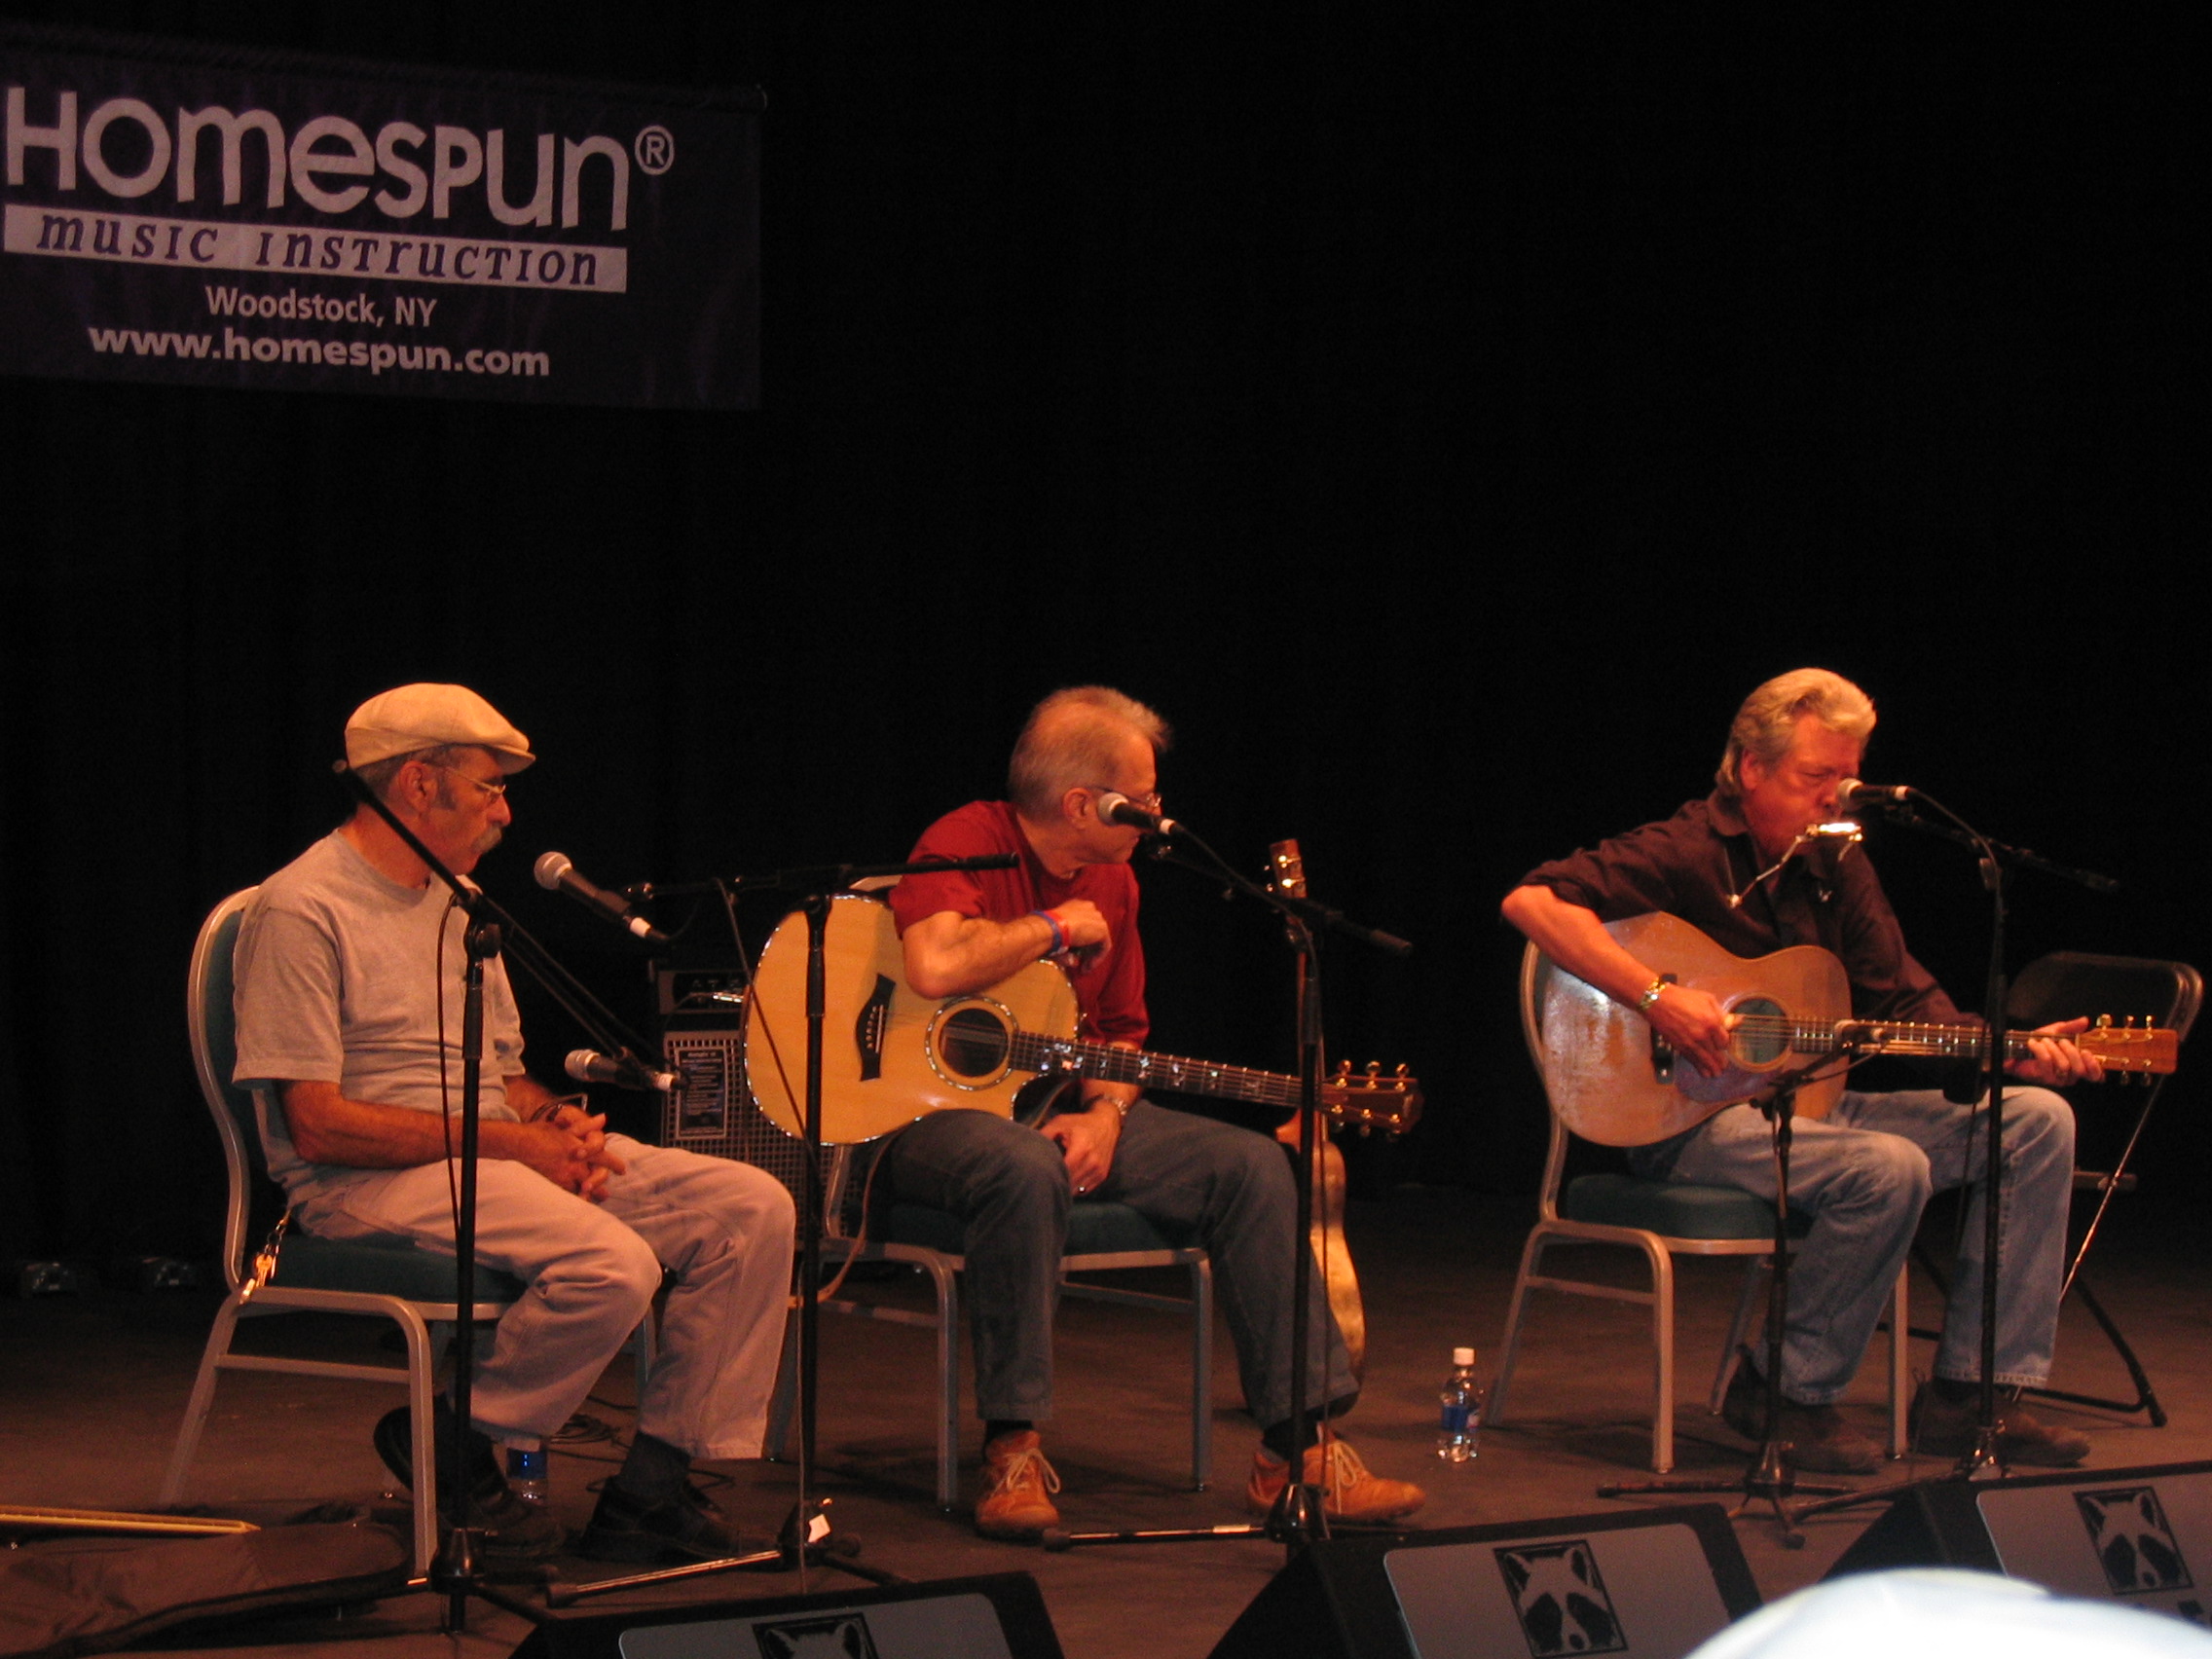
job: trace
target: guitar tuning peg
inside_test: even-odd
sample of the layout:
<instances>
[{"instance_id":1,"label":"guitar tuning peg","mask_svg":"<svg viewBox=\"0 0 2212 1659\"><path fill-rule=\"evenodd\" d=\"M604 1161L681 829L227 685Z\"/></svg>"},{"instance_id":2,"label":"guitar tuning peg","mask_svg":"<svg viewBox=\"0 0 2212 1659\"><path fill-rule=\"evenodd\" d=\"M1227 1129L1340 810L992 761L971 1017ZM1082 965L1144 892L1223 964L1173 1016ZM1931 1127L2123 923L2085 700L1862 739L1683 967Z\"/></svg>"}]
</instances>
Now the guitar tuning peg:
<instances>
[{"instance_id":1,"label":"guitar tuning peg","mask_svg":"<svg viewBox=\"0 0 2212 1659\"><path fill-rule=\"evenodd\" d=\"M2113 1022L2111 1014L2098 1014L2095 1021L2096 1029L2103 1030L2111 1028Z\"/></svg>"},{"instance_id":2,"label":"guitar tuning peg","mask_svg":"<svg viewBox=\"0 0 2212 1659\"><path fill-rule=\"evenodd\" d=\"M1367 1076L1372 1079L1379 1077L1381 1073L1381 1062L1371 1060L1367 1065L1366 1072Z\"/></svg>"}]
</instances>

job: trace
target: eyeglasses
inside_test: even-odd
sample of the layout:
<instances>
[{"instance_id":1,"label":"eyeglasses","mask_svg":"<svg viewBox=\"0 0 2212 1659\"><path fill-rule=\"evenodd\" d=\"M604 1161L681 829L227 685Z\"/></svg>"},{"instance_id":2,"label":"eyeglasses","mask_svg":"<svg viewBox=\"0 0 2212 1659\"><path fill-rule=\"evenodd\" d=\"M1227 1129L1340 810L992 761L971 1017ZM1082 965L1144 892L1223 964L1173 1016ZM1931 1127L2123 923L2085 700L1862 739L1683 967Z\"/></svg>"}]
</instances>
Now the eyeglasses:
<instances>
[{"instance_id":1,"label":"eyeglasses","mask_svg":"<svg viewBox=\"0 0 2212 1659\"><path fill-rule=\"evenodd\" d=\"M505 781L488 782L452 766L426 760L422 763L447 772L467 782L486 794L495 798L502 797L507 792L509 786Z\"/></svg>"},{"instance_id":2,"label":"eyeglasses","mask_svg":"<svg viewBox=\"0 0 2212 1659\"><path fill-rule=\"evenodd\" d=\"M1161 798L1158 792L1135 794L1104 786L1087 785L1082 787L1099 794L1119 794L1140 809L1156 817L1161 814Z\"/></svg>"}]
</instances>

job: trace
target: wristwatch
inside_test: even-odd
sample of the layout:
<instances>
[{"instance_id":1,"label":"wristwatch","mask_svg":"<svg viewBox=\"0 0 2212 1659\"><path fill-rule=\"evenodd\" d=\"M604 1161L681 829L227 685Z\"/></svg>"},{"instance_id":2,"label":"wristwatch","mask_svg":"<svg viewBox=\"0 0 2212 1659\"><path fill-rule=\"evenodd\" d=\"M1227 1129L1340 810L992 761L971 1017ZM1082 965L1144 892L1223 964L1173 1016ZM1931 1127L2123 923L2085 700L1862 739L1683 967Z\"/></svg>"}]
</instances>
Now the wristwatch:
<instances>
[{"instance_id":1,"label":"wristwatch","mask_svg":"<svg viewBox=\"0 0 2212 1659\"><path fill-rule=\"evenodd\" d=\"M1663 976L1654 978L1642 993L1638 1004L1639 1013L1647 1015L1666 988L1673 980Z\"/></svg>"}]
</instances>

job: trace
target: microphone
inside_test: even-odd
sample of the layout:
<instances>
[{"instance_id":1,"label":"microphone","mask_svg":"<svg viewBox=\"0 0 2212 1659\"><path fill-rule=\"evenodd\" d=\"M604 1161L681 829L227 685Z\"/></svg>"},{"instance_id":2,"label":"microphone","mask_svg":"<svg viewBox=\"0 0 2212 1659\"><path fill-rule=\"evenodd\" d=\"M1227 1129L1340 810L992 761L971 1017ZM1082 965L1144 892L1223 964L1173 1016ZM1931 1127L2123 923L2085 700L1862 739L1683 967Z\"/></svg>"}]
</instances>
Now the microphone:
<instances>
[{"instance_id":1,"label":"microphone","mask_svg":"<svg viewBox=\"0 0 2212 1659\"><path fill-rule=\"evenodd\" d=\"M1171 838L1183 831L1183 827L1175 820L1145 810L1124 793L1117 791L1104 791L1098 797L1098 815L1107 823L1137 829L1146 832Z\"/></svg>"},{"instance_id":2,"label":"microphone","mask_svg":"<svg viewBox=\"0 0 2212 1659\"><path fill-rule=\"evenodd\" d=\"M1836 792L1836 803L1839 810L1846 812L1877 808L1895 808L1906 806L1917 792L1908 786L1883 786L1866 784L1855 778L1847 778L1840 783Z\"/></svg>"},{"instance_id":3,"label":"microphone","mask_svg":"<svg viewBox=\"0 0 2212 1659\"><path fill-rule=\"evenodd\" d=\"M634 1055L626 1053L619 1057L610 1057L590 1049L570 1051L564 1063L566 1074L577 1082L605 1084L631 1089L669 1092L677 1088L681 1080L674 1074L653 1070Z\"/></svg>"},{"instance_id":4,"label":"microphone","mask_svg":"<svg viewBox=\"0 0 2212 1659\"><path fill-rule=\"evenodd\" d=\"M562 891L649 944L665 947L673 940L636 911L633 905L620 896L600 888L579 874L566 854L548 850L535 861L533 876L543 889Z\"/></svg>"}]
</instances>

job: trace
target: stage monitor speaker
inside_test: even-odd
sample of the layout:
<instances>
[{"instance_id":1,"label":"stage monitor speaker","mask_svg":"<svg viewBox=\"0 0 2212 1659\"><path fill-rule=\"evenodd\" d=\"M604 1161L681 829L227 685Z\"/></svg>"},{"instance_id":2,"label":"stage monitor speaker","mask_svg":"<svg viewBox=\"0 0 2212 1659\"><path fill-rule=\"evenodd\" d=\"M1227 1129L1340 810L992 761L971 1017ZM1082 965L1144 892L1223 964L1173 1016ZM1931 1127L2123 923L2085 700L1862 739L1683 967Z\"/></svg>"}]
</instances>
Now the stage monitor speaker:
<instances>
[{"instance_id":1,"label":"stage monitor speaker","mask_svg":"<svg viewBox=\"0 0 2212 1659\"><path fill-rule=\"evenodd\" d=\"M1725 1512L1717 1503L1704 1503L1322 1541L1302 1553L1272 1580L1212 1649L1212 1659L1282 1659L1286 1655L1353 1659L1550 1659L1554 1656L1618 1654L1638 1659L1678 1659L1726 1625L1760 1606L1759 1597Z\"/></svg>"},{"instance_id":2,"label":"stage monitor speaker","mask_svg":"<svg viewBox=\"0 0 2212 1659\"><path fill-rule=\"evenodd\" d=\"M566 1618L538 1627L514 1651L513 1659L1062 1659L1062 1653L1036 1581L1028 1573L1005 1573L809 1595L725 1600Z\"/></svg>"},{"instance_id":3,"label":"stage monitor speaker","mask_svg":"<svg viewBox=\"0 0 2212 1659\"><path fill-rule=\"evenodd\" d=\"M2116 1469L2084 1470L1987 1481L1930 1480L1899 1495L1845 1553L1827 1576L1910 1566L1948 1565L2004 1573L2069 1596L2114 1600L2206 1624L2212 1594L2212 1460Z\"/></svg>"}]
</instances>

